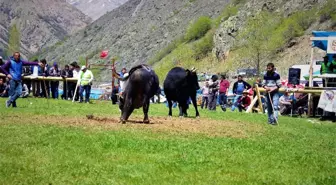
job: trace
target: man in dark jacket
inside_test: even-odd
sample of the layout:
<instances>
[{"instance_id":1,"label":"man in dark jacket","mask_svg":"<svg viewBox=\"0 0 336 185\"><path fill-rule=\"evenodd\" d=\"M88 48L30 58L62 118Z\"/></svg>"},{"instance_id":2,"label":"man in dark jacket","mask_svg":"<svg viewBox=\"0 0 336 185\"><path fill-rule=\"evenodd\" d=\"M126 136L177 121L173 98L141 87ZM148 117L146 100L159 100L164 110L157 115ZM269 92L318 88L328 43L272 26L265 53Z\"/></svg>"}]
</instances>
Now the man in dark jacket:
<instances>
[{"instance_id":1,"label":"man in dark jacket","mask_svg":"<svg viewBox=\"0 0 336 185\"><path fill-rule=\"evenodd\" d=\"M52 98L54 99L58 99L59 94L58 96L59 81L58 80L56 81L51 81L50 83ZM61 75L61 71L58 67L58 66L56 62L54 62L53 66L49 71L49 76L58 77Z\"/></svg>"},{"instance_id":2,"label":"man in dark jacket","mask_svg":"<svg viewBox=\"0 0 336 185\"><path fill-rule=\"evenodd\" d=\"M5 63L5 64L1 66L1 71L10 79L9 84L10 85L9 92L9 98L6 102L6 105L7 109L11 105L16 108L16 99L19 98L22 92L22 66L31 65L42 65L41 63L29 62L21 60L20 54L19 52L15 52L11 58L10 56L10 60Z\"/></svg>"},{"instance_id":3,"label":"man in dark jacket","mask_svg":"<svg viewBox=\"0 0 336 185\"><path fill-rule=\"evenodd\" d=\"M69 86L69 82L67 82L66 78L71 78L73 77L73 73L71 69L70 71L69 65L65 65L65 67L61 72L61 76L63 79L63 93L61 97L63 99L68 100L69 94L70 93Z\"/></svg>"},{"instance_id":4,"label":"man in dark jacket","mask_svg":"<svg viewBox=\"0 0 336 185\"><path fill-rule=\"evenodd\" d=\"M233 101L233 102L231 110L234 111L237 106L237 103L240 98L242 95L245 89L246 90L251 88L251 85L244 81L243 82L243 78L240 74L238 77L238 81L234 83L233 88L233 93L235 97Z\"/></svg>"}]
</instances>

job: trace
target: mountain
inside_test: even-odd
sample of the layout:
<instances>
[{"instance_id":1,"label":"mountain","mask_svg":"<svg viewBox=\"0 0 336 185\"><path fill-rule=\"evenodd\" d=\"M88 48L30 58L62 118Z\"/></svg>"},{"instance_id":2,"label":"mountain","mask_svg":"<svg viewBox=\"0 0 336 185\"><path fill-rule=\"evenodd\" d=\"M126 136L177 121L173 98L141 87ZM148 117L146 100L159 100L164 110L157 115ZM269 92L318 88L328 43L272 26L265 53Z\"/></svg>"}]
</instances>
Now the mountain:
<instances>
[{"instance_id":1,"label":"mountain","mask_svg":"<svg viewBox=\"0 0 336 185\"><path fill-rule=\"evenodd\" d=\"M61 45L52 48L41 56L46 57L50 60L55 60L67 62L80 59L78 58L88 56L91 61L95 62L99 60L98 53L103 49L108 49L110 52L110 57L115 56L119 58L117 66L129 66L140 63L147 62L150 57L155 53L166 46L178 37L183 35L185 30L191 22L201 16L205 16L214 17L220 14L222 10L229 2L228 0L181 0L172 2L159 0L130 0L118 8L106 14L94 22L85 29L69 38Z\"/></svg>"},{"instance_id":2,"label":"mountain","mask_svg":"<svg viewBox=\"0 0 336 185\"><path fill-rule=\"evenodd\" d=\"M11 27L15 26L20 35L21 45L21 53L26 56L36 52L41 49L53 45L59 41L81 29L85 28L91 20L84 14L69 4L64 0L0 0L0 47L3 51L8 47L8 43Z\"/></svg>"},{"instance_id":3,"label":"mountain","mask_svg":"<svg viewBox=\"0 0 336 185\"><path fill-rule=\"evenodd\" d=\"M108 12L120 6L129 0L67 0L67 2L74 6L78 9L82 11L82 12L90 17L94 20L96 20L103 15Z\"/></svg>"}]
</instances>

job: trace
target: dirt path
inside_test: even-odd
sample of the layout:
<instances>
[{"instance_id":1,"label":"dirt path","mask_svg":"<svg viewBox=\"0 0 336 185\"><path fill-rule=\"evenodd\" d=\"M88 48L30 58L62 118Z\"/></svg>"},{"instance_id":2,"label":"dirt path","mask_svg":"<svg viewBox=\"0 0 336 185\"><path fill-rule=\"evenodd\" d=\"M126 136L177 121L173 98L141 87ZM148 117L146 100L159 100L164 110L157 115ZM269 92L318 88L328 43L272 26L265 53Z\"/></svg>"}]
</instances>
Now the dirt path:
<instances>
[{"instance_id":1,"label":"dirt path","mask_svg":"<svg viewBox=\"0 0 336 185\"><path fill-rule=\"evenodd\" d=\"M192 133L197 134L203 134L207 136L231 137L236 138L244 138L254 134L263 133L264 129L261 125L253 123L247 123L236 121L215 120L203 118L198 119L192 118L181 118L155 117L151 117L151 124L144 124L139 121L143 117L134 116L125 124L119 123L119 118L115 116L113 117L95 117L88 119L87 116L76 117L54 116L33 115L29 116L29 119L25 119L26 116L18 115L12 115L10 116L5 116L2 123L31 124L54 124L64 126L75 126L88 128L92 129L96 128L110 130L118 130L128 128L135 129L148 129L154 132L166 132L176 134L188 134Z\"/></svg>"}]
</instances>

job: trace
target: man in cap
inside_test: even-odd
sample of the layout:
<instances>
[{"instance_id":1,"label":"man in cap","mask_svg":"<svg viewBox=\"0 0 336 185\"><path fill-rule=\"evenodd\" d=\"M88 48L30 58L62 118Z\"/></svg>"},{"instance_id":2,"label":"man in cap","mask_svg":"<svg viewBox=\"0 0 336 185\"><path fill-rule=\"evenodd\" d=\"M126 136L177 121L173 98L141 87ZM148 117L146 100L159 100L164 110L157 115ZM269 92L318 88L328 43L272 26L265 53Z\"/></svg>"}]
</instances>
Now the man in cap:
<instances>
[{"instance_id":1,"label":"man in cap","mask_svg":"<svg viewBox=\"0 0 336 185\"><path fill-rule=\"evenodd\" d=\"M238 101L238 106L239 112L242 112L242 110L246 111L246 110L249 106L251 104L251 100L249 96L247 95L249 94L247 90L245 90L243 91L243 95Z\"/></svg>"},{"instance_id":2,"label":"man in cap","mask_svg":"<svg viewBox=\"0 0 336 185\"><path fill-rule=\"evenodd\" d=\"M85 90L85 103L89 103L90 94L91 90L92 80L93 82L94 77L91 71L87 69L86 65L81 67L81 72L79 73L80 85L80 103L83 102L83 93Z\"/></svg>"}]
</instances>

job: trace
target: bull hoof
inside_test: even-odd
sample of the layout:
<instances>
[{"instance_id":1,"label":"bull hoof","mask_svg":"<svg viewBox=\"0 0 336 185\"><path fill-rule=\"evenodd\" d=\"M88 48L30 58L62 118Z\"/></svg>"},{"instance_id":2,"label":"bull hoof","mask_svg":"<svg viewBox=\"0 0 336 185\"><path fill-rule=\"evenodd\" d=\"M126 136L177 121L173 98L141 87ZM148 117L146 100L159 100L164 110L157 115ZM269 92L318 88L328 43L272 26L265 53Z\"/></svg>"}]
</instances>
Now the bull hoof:
<instances>
[{"instance_id":1,"label":"bull hoof","mask_svg":"<svg viewBox=\"0 0 336 185\"><path fill-rule=\"evenodd\" d=\"M183 116L179 116L180 119L183 119Z\"/></svg>"},{"instance_id":2,"label":"bull hoof","mask_svg":"<svg viewBox=\"0 0 336 185\"><path fill-rule=\"evenodd\" d=\"M120 119L119 123L126 124L126 120L122 119Z\"/></svg>"},{"instance_id":3,"label":"bull hoof","mask_svg":"<svg viewBox=\"0 0 336 185\"><path fill-rule=\"evenodd\" d=\"M145 124L149 124L151 122L148 120L144 120L143 123Z\"/></svg>"},{"instance_id":4,"label":"bull hoof","mask_svg":"<svg viewBox=\"0 0 336 185\"><path fill-rule=\"evenodd\" d=\"M200 116L196 116L196 119L200 119Z\"/></svg>"}]
</instances>

